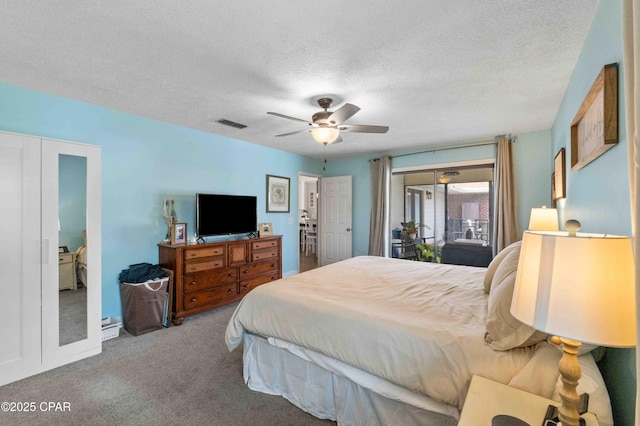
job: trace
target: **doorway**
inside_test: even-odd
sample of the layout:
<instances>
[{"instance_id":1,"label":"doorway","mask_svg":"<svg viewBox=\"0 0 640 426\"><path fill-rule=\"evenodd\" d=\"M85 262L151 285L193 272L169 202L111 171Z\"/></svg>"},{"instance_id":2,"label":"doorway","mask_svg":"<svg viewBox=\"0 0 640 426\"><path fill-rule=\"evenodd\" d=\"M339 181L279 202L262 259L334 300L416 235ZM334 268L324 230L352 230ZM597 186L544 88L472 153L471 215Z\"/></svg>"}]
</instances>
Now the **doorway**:
<instances>
[{"instance_id":1,"label":"doorway","mask_svg":"<svg viewBox=\"0 0 640 426\"><path fill-rule=\"evenodd\" d=\"M472 258L452 258L451 253L466 252L481 252L483 262L491 257L492 235L491 229L493 214L493 163L487 163L454 167L428 168L406 172L393 172L392 180L391 224L392 228L392 257L402 257L402 247L406 246L406 230L408 224L415 230L410 239L427 249L426 253L430 254L428 261L436 262L464 264L475 266L479 259Z\"/></svg>"},{"instance_id":2,"label":"doorway","mask_svg":"<svg viewBox=\"0 0 640 426\"><path fill-rule=\"evenodd\" d=\"M298 178L298 197L299 249L299 272L307 271L318 267L318 227L317 223L318 215L318 182L320 175L305 174L300 172Z\"/></svg>"}]
</instances>

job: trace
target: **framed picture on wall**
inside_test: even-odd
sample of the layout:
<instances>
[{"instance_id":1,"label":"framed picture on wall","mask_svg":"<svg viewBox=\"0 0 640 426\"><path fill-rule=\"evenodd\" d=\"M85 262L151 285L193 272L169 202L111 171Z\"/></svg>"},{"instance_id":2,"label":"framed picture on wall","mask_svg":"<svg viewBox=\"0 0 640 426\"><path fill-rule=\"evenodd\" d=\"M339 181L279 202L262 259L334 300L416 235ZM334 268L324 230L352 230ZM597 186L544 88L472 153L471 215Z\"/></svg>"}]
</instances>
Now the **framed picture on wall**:
<instances>
[{"instance_id":1,"label":"framed picture on wall","mask_svg":"<svg viewBox=\"0 0 640 426\"><path fill-rule=\"evenodd\" d=\"M187 244L187 223L173 223L171 229L171 245Z\"/></svg>"},{"instance_id":2,"label":"framed picture on wall","mask_svg":"<svg viewBox=\"0 0 640 426\"><path fill-rule=\"evenodd\" d=\"M266 196L267 200L266 207L266 212L277 213L290 213L290 179L286 177L267 175L266 178Z\"/></svg>"},{"instance_id":3,"label":"framed picture on wall","mask_svg":"<svg viewBox=\"0 0 640 426\"><path fill-rule=\"evenodd\" d=\"M555 173L552 173L551 176L551 208L556 208L555 188Z\"/></svg>"},{"instance_id":4,"label":"framed picture on wall","mask_svg":"<svg viewBox=\"0 0 640 426\"><path fill-rule=\"evenodd\" d=\"M553 200L557 200L559 199L566 198L565 185L566 181L565 166L565 148L561 148L554 158L554 173Z\"/></svg>"}]
</instances>

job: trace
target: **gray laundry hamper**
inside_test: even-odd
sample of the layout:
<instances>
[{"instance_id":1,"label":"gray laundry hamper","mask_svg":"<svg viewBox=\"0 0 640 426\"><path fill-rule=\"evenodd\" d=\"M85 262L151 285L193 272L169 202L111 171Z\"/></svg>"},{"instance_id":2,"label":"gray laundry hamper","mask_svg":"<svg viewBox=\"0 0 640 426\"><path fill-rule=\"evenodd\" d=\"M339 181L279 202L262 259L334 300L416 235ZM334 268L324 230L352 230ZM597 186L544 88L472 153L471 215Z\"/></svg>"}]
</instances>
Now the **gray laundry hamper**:
<instances>
[{"instance_id":1,"label":"gray laundry hamper","mask_svg":"<svg viewBox=\"0 0 640 426\"><path fill-rule=\"evenodd\" d=\"M136 336L162 328L166 308L167 292L167 288L169 281L169 276L155 280L151 280L143 283L134 283L120 282L120 290L122 305L124 328L131 334Z\"/></svg>"}]
</instances>

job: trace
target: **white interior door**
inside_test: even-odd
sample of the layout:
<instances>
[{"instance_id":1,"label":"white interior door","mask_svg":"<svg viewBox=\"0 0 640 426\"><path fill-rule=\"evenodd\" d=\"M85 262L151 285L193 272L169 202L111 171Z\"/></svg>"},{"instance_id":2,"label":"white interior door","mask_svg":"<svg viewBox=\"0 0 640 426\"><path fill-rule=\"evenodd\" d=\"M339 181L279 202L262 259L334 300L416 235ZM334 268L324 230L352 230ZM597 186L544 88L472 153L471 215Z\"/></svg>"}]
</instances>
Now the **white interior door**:
<instances>
[{"instance_id":1,"label":"white interior door","mask_svg":"<svg viewBox=\"0 0 640 426\"><path fill-rule=\"evenodd\" d=\"M41 281L40 198L40 139L21 135L0 133L0 197L3 203L2 221L0 219L0 312L2 312L2 324L0 328L0 386L16 380L36 373L41 363L41 336L40 285ZM43 250L47 244L43 241Z\"/></svg>"},{"instance_id":2,"label":"white interior door","mask_svg":"<svg viewBox=\"0 0 640 426\"><path fill-rule=\"evenodd\" d=\"M319 232L320 238L318 242L318 265L322 266L352 257L352 176L342 176L336 177L320 178L319 205Z\"/></svg>"}]
</instances>

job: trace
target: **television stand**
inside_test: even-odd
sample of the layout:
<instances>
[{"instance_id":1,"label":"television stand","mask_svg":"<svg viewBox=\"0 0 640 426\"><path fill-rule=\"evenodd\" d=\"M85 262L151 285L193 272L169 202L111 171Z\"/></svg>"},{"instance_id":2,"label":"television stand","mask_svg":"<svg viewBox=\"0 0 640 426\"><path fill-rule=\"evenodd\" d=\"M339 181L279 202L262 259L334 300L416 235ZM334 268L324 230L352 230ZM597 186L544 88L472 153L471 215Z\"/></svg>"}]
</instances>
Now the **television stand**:
<instances>
[{"instance_id":1,"label":"television stand","mask_svg":"<svg viewBox=\"0 0 640 426\"><path fill-rule=\"evenodd\" d=\"M174 326L182 324L185 317L203 312L210 309L238 301L254 287L282 278L282 236L270 236L251 239L237 240L190 245L159 245L159 266L174 271L173 300L171 309Z\"/></svg>"}]
</instances>

